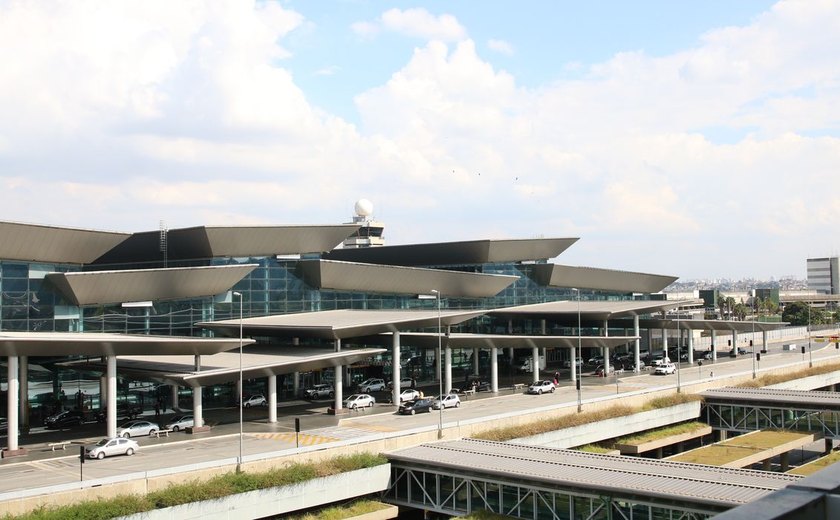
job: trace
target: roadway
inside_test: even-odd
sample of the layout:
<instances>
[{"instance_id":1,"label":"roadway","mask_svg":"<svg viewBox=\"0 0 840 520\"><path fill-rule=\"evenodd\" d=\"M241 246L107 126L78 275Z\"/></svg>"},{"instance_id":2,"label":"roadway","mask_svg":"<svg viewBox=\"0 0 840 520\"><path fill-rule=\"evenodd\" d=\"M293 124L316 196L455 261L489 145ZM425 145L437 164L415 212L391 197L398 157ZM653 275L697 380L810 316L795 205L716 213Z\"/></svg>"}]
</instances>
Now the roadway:
<instances>
[{"instance_id":1,"label":"roadway","mask_svg":"<svg viewBox=\"0 0 840 520\"><path fill-rule=\"evenodd\" d=\"M578 401L573 383L562 382L555 394L529 395L507 389L496 395L486 392L480 392L463 400L461 407L412 416L397 416L392 405L378 403L373 409L348 414L339 421L325 412L329 402L297 401L282 403L278 411L278 423L269 424L265 408L246 409L242 447L244 459L269 453L281 456L296 453L296 447L324 446L345 441L361 442L398 434L410 430L434 430L442 419L445 425L502 414L513 414L539 408L570 406ZM159 438L137 438L142 450L132 457L123 456L87 461L82 468L84 480L111 477L132 473L167 469L185 465L235 459L239 454L239 429L237 408L208 410L208 418L219 423L208 433L191 435L182 432ZM105 425L89 424L73 430L57 432L35 431L26 436L23 446L30 451L25 458L3 459L0 463L0 493L80 481L79 445L91 444L100 438ZM647 372L639 374L628 373L604 378L589 375L583 378L582 395L585 410L586 401L612 396L618 398L628 393L677 385L677 375L657 376ZM752 371L752 357L744 356L737 358L721 358L714 364L706 360L701 368L682 365L679 377L683 385ZM759 370L787 366L797 369L808 366L808 355L802 356L799 351L782 351L780 343L770 345L768 354L762 354ZM814 344L813 360L840 359L840 352L824 344ZM47 445L58 440L74 441L66 450L51 451ZM294 431L294 418L300 418L304 431L297 437ZM530 374L524 374L517 379L524 383L530 380ZM555 369L550 367L544 374L547 378ZM166 414L159 422L163 423L173 415ZM143 417L154 420L154 414Z\"/></svg>"}]
</instances>

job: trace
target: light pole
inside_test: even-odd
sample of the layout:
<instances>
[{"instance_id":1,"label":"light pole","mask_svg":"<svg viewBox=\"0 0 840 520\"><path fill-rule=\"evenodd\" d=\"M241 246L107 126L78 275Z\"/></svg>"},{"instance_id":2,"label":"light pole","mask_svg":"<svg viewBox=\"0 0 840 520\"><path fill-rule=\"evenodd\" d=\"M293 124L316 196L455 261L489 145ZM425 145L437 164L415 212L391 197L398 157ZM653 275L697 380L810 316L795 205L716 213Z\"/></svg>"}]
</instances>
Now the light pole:
<instances>
[{"instance_id":1,"label":"light pole","mask_svg":"<svg viewBox=\"0 0 840 520\"><path fill-rule=\"evenodd\" d=\"M437 356L438 362L439 396L439 411L438 434L438 440L443 438L442 426L443 410L443 379L442 356L442 335L441 312L441 295L438 290L432 289L431 292L436 296L438 324L438 347Z\"/></svg>"},{"instance_id":2,"label":"light pole","mask_svg":"<svg viewBox=\"0 0 840 520\"><path fill-rule=\"evenodd\" d=\"M807 330L808 334L808 344L809 364L809 368L813 367L812 355L811 350L811 306L809 301L806 304L808 308L808 326Z\"/></svg>"},{"instance_id":3,"label":"light pole","mask_svg":"<svg viewBox=\"0 0 840 520\"><path fill-rule=\"evenodd\" d=\"M239 292L233 292L233 295L239 298L240 307L239 326L239 386L238 393L239 415L239 454L237 462L237 472L242 472L243 434L243 374L242 361L243 351L242 347L243 341L243 295Z\"/></svg>"},{"instance_id":4,"label":"light pole","mask_svg":"<svg viewBox=\"0 0 840 520\"><path fill-rule=\"evenodd\" d=\"M756 377L756 366L755 343L755 316L753 316L752 330L752 337L750 341L751 347L751 354L753 359L752 366L752 378L755 379Z\"/></svg>"},{"instance_id":5,"label":"light pole","mask_svg":"<svg viewBox=\"0 0 840 520\"><path fill-rule=\"evenodd\" d=\"M677 357L676 363L677 383L677 393L681 393L681 376L680 371L681 349L681 341L682 337L680 326L680 318L679 305L676 309L677 313L676 319L677 331L677 347L676 351Z\"/></svg>"},{"instance_id":6,"label":"light pole","mask_svg":"<svg viewBox=\"0 0 840 520\"><path fill-rule=\"evenodd\" d=\"M576 379L577 401L577 410L580 414L582 410L581 379L581 375L583 363L582 362L581 333L581 322L580 299L580 290L576 288L570 289L577 294L577 305L578 323L577 330L578 340L577 351L578 355L575 361L576 366L575 368L577 376ZM576 364L580 361L579 365Z\"/></svg>"}]
</instances>

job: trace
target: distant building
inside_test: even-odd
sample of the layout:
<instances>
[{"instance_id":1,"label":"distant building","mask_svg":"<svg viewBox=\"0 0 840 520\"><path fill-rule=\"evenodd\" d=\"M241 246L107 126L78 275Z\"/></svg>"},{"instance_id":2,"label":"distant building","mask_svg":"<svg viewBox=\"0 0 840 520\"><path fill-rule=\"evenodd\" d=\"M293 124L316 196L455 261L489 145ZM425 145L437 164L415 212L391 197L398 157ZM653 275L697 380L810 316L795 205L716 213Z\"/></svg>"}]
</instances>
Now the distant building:
<instances>
[{"instance_id":1,"label":"distant building","mask_svg":"<svg viewBox=\"0 0 840 520\"><path fill-rule=\"evenodd\" d=\"M807 279L808 289L814 290L818 293L823 294L840 294L840 258L834 257L807 259Z\"/></svg>"}]
</instances>

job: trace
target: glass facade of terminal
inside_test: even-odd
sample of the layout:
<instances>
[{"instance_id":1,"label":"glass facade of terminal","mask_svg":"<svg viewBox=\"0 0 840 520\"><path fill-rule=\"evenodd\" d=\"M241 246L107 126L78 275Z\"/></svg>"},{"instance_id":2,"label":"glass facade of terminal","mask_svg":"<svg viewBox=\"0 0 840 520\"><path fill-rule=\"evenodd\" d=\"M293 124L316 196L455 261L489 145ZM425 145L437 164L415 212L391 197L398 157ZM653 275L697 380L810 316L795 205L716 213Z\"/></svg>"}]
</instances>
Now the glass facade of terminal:
<instances>
[{"instance_id":1,"label":"glass facade of terminal","mask_svg":"<svg viewBox=\"0 0 840 520\"><path fill-rule=\"evenodd\" d=\"M207 335L211 333L194 325L199 322L239 318L239 301L228 293L211 297L169 301L153 301L150 307L125 307L120 303L79 307L71 304L45 278L46 273L78 271L79 266L71 265L0 261L0 331L74 332L98 332L184 336ZM211 265L258 264L257 268L231 289L243 293L243 317L250 317L290 313L350 309L435 309L436 300L420 299L415 295L378 294L320 289L309 286L299 274L298 259L267 257L218 258L208 262L188 262L181 265ZM486 309L572 299L576 296L570 289L540 286L532 278L534 263L502 263L474 265L440 266L448 270L517 276L518 280L497 295L489 298L448 298L444 287L441 304L444 309ZM47 371L30 371L30 400L33 407L49 404L54 407L57 399L64 408L82 404L84 408L98 409L98 374L82 374L57 366L54 362L68 360L63 356L52 359L32 359L32 366L43 363ZM497 322L488 317L480 317L452 329L456 332L538 334L542 324L519 320L512 328L507 322ZM348 383L370 375L388 375L389 356L358 365L351 370ZM127 400L132 393L145 401L156 388L156 383L121 380L120 393ZM205 390L206 406L231 399L230 384ZM586 300L610 300L629 299L632 295L585 292L580 296ZM453 366L470 366L472 351L453 351ZM406 369L415 377L433 377L428 366ZM302 385L318 381L327 374L303 375ZM292 383L285 377L279 385L288 392ZM571 334L571 330L557 330L549 323L550 333ZM261 391L264 381L251 383L253 392ZM408 349L402 355L409 358L422 353ZM139 266L106 266L107 269L134 268ZM159 392L169 400L168 388ZM68 397L67 388L76 388Z\"/></svg>"}]
</instances>

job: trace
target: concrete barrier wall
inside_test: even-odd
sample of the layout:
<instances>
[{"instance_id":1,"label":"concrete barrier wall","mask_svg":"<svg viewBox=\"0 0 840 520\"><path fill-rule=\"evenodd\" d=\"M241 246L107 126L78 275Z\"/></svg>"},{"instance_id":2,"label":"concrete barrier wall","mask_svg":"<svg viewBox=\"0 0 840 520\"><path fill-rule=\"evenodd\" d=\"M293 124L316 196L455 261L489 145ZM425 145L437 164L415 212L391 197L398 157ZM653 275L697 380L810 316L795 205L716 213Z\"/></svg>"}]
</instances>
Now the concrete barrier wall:
<instances>
[{"instance_id":1,"label":"concrete barrier wall","mask_svg":"<svg viewBox=\"0 0 840 520\"><path fill-rule=\"evenodd\" d=\"M701 403L697 401L660 409L642 412L627 416L623 416L537 435L513 439L509 442L515 443L565 449L597 442L686 421L697 420L699 416Z\"/></svg>"},{"instance_id":2,"label":"concrete barrier wall","mask_svg":"<svg viewBox=\"0 0 840 520\"><path fill-rule=\"evenodd\" d=\"M197 502L121 517L124 520L228 520L244 518L262 518L325 505L387 490L390 478L390 463L376 467L364 469L312 480L299 484L243 493L217 499Z\"/></svg>"}]
</instances>

